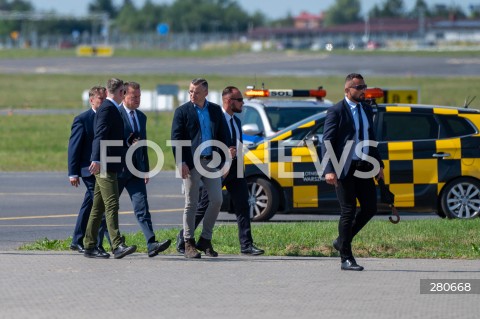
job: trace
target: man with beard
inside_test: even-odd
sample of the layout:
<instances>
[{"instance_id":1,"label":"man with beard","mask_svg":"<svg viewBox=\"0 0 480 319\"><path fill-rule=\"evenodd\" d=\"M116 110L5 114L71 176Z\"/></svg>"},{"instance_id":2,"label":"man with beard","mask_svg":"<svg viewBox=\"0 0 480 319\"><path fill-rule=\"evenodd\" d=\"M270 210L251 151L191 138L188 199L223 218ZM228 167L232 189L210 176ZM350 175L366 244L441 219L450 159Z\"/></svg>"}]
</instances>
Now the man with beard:
<instances>
[{"instance_id":1,"label":"man with beard","mask_svg":"<svg viewBox=\"0 0 480 319\"><path fill-rule=\"evenodd\" d=\"M373 112L372 107L364 102L367 87L362 76L356 73L347 75L344 88L345 98L329 109L325 121L322 148L322 157L326 156L340 160L345 148L347 148L348 156L345 163L340 163L341 170L338 177L331 160L324 169L325 179L327 183L335 186L341 210L341 214L339 222L339 237L333 241L333 246L341 253L341 270L349 270L360 271L365 268L357 264L352 252L351 244L354 237L368 222L377 212L377 198L375 184L373 178L376 174L376 179L383 179L383 164L377 148L373 146L366 146L366 141L375 142L375 136L373 128ZM360 204L360 211L356 214L356 204L357 198Z\"/></svg>"}]
</instances>

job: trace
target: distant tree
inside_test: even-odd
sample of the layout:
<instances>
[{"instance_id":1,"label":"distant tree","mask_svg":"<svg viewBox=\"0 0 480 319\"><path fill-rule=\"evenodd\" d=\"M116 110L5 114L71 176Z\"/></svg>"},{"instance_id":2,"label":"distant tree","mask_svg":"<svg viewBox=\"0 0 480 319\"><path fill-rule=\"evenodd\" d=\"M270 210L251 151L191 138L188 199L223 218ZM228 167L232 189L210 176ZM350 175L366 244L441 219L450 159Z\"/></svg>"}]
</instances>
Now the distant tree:
<instances>
[{"instance_id":1,"label":"distant tree","mask_svg":"<svg viewBox=\"0 0 480 319\"><path fill-rule=\"evenodd\" d=\"M29 1L19 0L14 0L10 1L6 0L0 0L0 10L4 11L19 12L25 12L32 11L35 9ZM0 20L0 35L10 35L14 31L20 31L22 22L18 20Z\"/></svg>"},{"instance_id":2,"label":"distant tree","mask_svg":"<svg viewBox=\"0 0 480 319\"><path fill-rule=\"evenodd\" d=\"M165 17L171 26L173 31L178 32L207 32L230 31L234 30L245 31L252 20L244 10L240 7L236 1L228 0L176 0L168 9Z\"/></svg>"},{"instance_id":3,"label":"distant tree","mask_svg":"<svg viewBox=\"0 0 480 319\"><path fill-rule=\"evenodd\" d=\"M123 33L134 33L143 32L142 21L141 17L138 15L138 11L131 0L124 0L123 4L120 9L114 22L114 26Z\"/></svg>"},{"instance_id":4,"label":"distant tree","mask_svg":"<svg viewBox=\"0 0 480 319\"><path fill-rule=\"evenodd\" d=\"M0 10L5 11L21 11L19 12L33 11L34 9L33 5L28 1L22 0L11 0L13 1L5 0L0 0Z\"/></svg>"},{"instance_id":5,"label":"distant tree","mask_svg":"<svg viewBox=\"0 0 480 319\"><path fill-rule=\"evenodd\" d=\"M142 21L141 26L142 24L143 31L147 32L150 31L155 31L158 24L164 22L164 14L168 7L169 6L163 5L157 5L153 4L151 0L147 0L144 5L139 11L138 15Z\"/></svg>"},{"instance_id":6,"label":"distant tree","mask_svg":"<svg viewBox=\"0 0 480 319\"><path fill-rule=\"evenodd\" d=\"M466 18L466 16L462 9L458 6L454 5L450 6L437 4L432 11L432 17L442 18L447 19L453 19Z\"/></svg>"},{"instance_id":7,"label":"distant tree","mask_svg":"<svg viewBox=\"0 0 480 319\"><path fill-rule=\"evenodd\" d=\"M335 4L332 5L326 12L325 24L328 26L334 25L338 25L350 23L358 22L363 20L360 15L361 11L361 4L359 0L336 0Z\"/></svg>"},{"instance_id":8,"label":"distant tree","mask_svg":"<svg viewBox=\"0 0 480 319\"><path fill-rule=\"evenodd\" d=\"M426 2L423 0L416 0L414 7L412 9L409 14L410 17L418 17L420 14L422 11L425 17L430 17L431 15L431 13Z\"/></svg>"},{"instance_id":9,"label":"distant tree","mask_svg":"<svg viewBox=\"0 0 480 319\"><path fill-rule=\"evenodd\" d=\"M104 12L108 13L110 18L113 19L115 18L117 14L117 10L113 4L112 0L93 0L93 2L89 4L89 5L88 9L89 13L100 13Z\"/></svg>"},{"instance_id":10,"label":"distant tree","mask_svg":"<svg viewBox=\"0 0 480 319\"><path fill-rule=\"evenodd\" d=\"M386 0L379 6L375 5L373 9L369 11L369 16L373 18L380 18L378 17L391 18L396 17L396 18L405 16L405 13L403 0Z\"/></svg>"},{"instance_id":11,"label":"distant tree","mask_svg":"<svg viewBox=\"0 0 480 319\"><path fill-rule=\"evenodd\" d=\"M273 26L274 27L293 27L294 25L294 18L290 12L288 12L287 16L283 18L277 19L270 22L269 25Z\"/></svg>"}]
</instances>

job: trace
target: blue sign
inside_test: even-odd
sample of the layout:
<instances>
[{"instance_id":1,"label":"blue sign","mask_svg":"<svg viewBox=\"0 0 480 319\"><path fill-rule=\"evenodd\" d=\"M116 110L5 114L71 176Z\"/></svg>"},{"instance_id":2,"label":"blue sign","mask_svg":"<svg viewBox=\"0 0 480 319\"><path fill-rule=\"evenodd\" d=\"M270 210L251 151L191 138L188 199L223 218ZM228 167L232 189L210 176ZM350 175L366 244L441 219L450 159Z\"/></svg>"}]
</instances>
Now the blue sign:
<instances>
[{"instance_id":1,"label":"blue sign","mask_svg":"<svg viewBox=\"0 0 480 319\"><path fill-rule=\"evenodd\" d=\"M157 30L158 34L163 35L167 35L169 31L169 25L165 23L162 23L157 25Z\"/></svg>"}]
</instances>

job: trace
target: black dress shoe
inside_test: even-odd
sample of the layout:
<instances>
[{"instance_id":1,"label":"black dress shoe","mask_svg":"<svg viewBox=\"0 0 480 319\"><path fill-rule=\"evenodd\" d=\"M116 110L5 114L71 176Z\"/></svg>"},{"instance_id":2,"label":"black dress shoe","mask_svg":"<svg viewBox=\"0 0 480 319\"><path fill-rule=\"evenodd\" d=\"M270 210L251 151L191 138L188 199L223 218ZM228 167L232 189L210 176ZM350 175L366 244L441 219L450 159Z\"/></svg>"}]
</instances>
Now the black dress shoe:
<instances>
[{"instance_id":1,"label":"black dress shoe","mask_svg":"<svg viewBox=\"0 0 480 319\"><path fill-rule=\"evenodd\" d=\"M243 249L241 249L241 253L245 255L260 255L264 254L265 251L256 247L252 244L247 247Z\"/></svg>"},{"instance_id":2,"label":"black dress shoe","mask_svg":"<svg viewBox=\"0 0 480 319\"><path fill-rule=\"evenodd\" d=\"M338 238L334 240L332 246L333 244L334 249L338 251L340 251L340 246L338 242Z\"/></svg>"},{"instance_id":3,"label":"black dress shoe","mask_svg":"<svg viewBox=\"0 0 480 319\"><path fill-rule=\"evenodd\" d=\"M208 240L202 237L201 236L195 247L196 249L205 253L205 255L209 256L210 257L218 257L218 254L214 249L211 243L211 240Z\"/></svg>"},{"instance_id":4,"label":"black dress shoe","mask_svg":"<svg viewBox=\"0 0 480 319\"><path fill-rule=\"evenodd\" d=\"M148 254L149 257L153 257L157 255L161 252L165 250L170 246L171 242L172 241L168 239L160 243L159 242L155 242L149 245Z\"/></svg>"},{"instance_id":5,"label":"black dress shoe","mask_svg":"<svg viewBox=\"0 0 480 319\"><path fill-rule=\"evenodd\" d=\"M353 259L348 259L341 263L341 269L344 270L360 271L364 270L364 267L361 266L356 263L355 259L351 258Z\"/></svg>"},{"instance_id":6,"label":"black dress shoe","mask_svg":"<svg viewBox=\"0 0 480 319\"><path fill-rule=\"evenodd\" d=\"M180 254L184 254L185 252L185 242L183 237L183 233L181 232L178 233L176 240L176 249Z\"/></svg>"},{"instance_id":7,"label":"black dress shoe","mask_svg":"<svg viewBox=\"0 0 480 319\"><path fill-rule=\"evenodd\" d=\"M85 251L83 246L79 244L71 244L70 246L70 250L74 251L78 251L80 253L84 253L84 251Z\"/></svg>"},{"instance_id":8,"label":"black dress shoe","mask_svg":"<svg viewBox=\"0 0 480 319\"><path fill-rule=\"evenodd\" d=\"M85 249L84 254L85 257L90 258L101 258L106 259L110 257L110 254L106 253L104 250L102 251L97 248L92 248L94 249Z\"/></svg>"},{"instance_id":9,"label":"black dress shoe","mask_svg":"<svg viewBox=\"0 0 480 319\"><path fill-rule=\"evenodd\" d=\"M115 260L116 259L120 259L126 256L135 252L137 247L135 245L129 246L125 245L127 244L121 243L113 252Z\"/></svg>"}]
</instances>

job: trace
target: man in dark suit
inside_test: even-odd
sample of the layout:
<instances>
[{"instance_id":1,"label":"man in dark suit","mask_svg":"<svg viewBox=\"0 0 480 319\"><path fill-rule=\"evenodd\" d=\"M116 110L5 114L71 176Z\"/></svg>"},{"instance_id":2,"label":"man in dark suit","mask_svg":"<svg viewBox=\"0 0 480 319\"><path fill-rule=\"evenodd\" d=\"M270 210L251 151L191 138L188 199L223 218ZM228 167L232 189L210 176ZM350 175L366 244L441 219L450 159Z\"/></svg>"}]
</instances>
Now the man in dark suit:
<instances>
[{"instance_id":1,"label":"man in dark suit","mask_svg":"<svg viewBox=\"0 0 480 319\"><path fill-rule=\"evenodd\" d=\"M222 164L222 156L218 156L221 145L226 149L228 145L228 130L220 106L206 100L208 93L208 84L206 79L195 79L190 83L189 90L190 101L182 105L175 110L172 126L171 137L174 155L180 176L184 180L185 192L185 207L183 221L185 248L184 257L189 258L200 258L200 254L197 249L212 257L218 256L211 243L214 225L222 204L221 175L219 168ZM203 227L201 235L197 243L195 243L195 216L199 194L199 187L202 182L209 196L210 201L203 220ZM223 159L235 156L235 150L233 146L225 151L228 153Z\"/></svg>"},{"instance_id":2,"label":"man in dark suit","mask_svg":"<svg viewBox=\"0 0 480 319\"><path fill-rule=\"evenodd\" d=\"M334 167L330 159L324 169L325 179L327 183L335 186L341 209L341 214L339 222L339 236L333 243L334 248L340 251L342 270L351 270L360 271L364 268L357 264L352 252L351 244L354 237L368 222L377 212L377 198L375 184L373 178L383 179L383 164L376 146L375 135L373 128L373 111L370 105L364 103L366 86L363 77L359 74L353 73L346 76L344 89L345 99L328 109L324 127L322 150L322 157L328 156L340 162L343 152L348 152L345 163L340 163L340 167ZM357 198L360 204L360 211L356 214L356 202Z\"/></svg>"},{"instance_id":3,"label":"man in dark suit","mask_svg":"<svg viewBox=\"0 0 480 319\"><path fill-rule=\"evenodd\" d=\"M122 258L136 250L136 246L127 246L123 238L120 233L118 220L119 198L117 175L123 168L125 158L124 147L125 143L124 139L123 121L118 108L125 94L123 81L116 78L110 78L107 83L107 98L101 105L96 114L94 129L95 134L92 146L92 151L91 162L89 169L92 174L95 174L96 182L94 193L93 207L88 221L84 243L85 249L84 256L91 258L109 258L109 255L101 252L95 249L95 243L103 213L105 212L106 222L113 250L114 258L118 259Z\"/></svg>"},{"instance_id":4,"label":"man in dark suit","mask_svg":"<svg viewBox=\"0 0 480 319\"><path fill-rule=\"evenodd\" d=\"M75 117L72 126L68 149L68 173L70 182L72 186L77 187L80 185L80 177L86 186L85 196L77 218L70 249L84 254L83 240L93 202L94 189L95 185L95 178L88 170L92 149L92 143L94 135L94 131L93 127L95 114L98 109L106 97L106 88L99 86L94 86L89 91L89 103L91 107L88 111L86 111ZM104 217L99 230L97 241L97 249L104 251L102 244L106 227Z\"/></svg>"},{"instance_id":5,"label":"man in dark suit","mask_svg":"<svg viewBox=\"0 0 480 319\"><path fill-rule=\"evenodd\" d=\"M127 156L125 166L122 172L118 176L119 192L120 196L125 187L130 197L133 207L135 215L145 237L147 244L148 256L153 257L165 250L170 246L171 240L166 240L160 243L156 241L148 205L146 185L149 181L148 173L150 172L147 146L139 146L133 153L131 157ZM124 85L126 92L122 103L119 108L124 124L124 139L127 143L126 153L129 147L133 147L139 140L146 141L147 139L146 127L147 119L145 114L137 109L140 105L141 92L140 85L135 82L126 82Z\"/></svg>"},{"instance_id":6,"label":"man in dark suit","mask_svg":"<svg viewBox=\"0 0 480 319\"><path fill-rule=\"evenodd\" d=\"M226 188L233 200L233 207L237 220L239 241L241 253L247 255L260 255L264 253L264 250L257 248L254 244L251 232L250 209L248 201L249 197L248 187L245 179L242 175L238 176L237 166L243 172L242 152L237 152L237 156L233 158L231 168L222 183ZM243 99L242 94L238 88L232 86L228 86L223 90L222 95L223 108L224 118L229 129L231 143L238 151L243 142L242 137L241 120L233 114L236 113L241 113L243 106ZM195 227L197 227L203 218L209 203L208 192L202 187L200 198L197 208L195 219ZM183 253L185 249L185 243L183 239L183 230L181 230L177 237L177 251Z\"/></svg>"}]
</instances>

